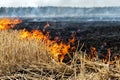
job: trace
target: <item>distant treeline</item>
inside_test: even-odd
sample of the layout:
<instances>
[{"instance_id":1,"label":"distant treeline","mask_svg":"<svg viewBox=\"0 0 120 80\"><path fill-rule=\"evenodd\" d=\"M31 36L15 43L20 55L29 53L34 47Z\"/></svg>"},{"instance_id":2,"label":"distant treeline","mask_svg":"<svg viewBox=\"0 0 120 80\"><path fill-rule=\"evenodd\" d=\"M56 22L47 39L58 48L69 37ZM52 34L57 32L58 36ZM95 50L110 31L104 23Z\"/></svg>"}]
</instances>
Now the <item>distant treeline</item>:
<instances>
[{"instance_id":1,"label":"distant treeline","mask_svg":"<svg viewBox=\"0 0 120 80\"><path fill-rule=\"evenodd\" d=\"M21 16L34 17L38 16L43 17L53 17L58 16L60 17L69 16L67 17L71 16L69 17L74 16L113 16L118 15L116 16L120 15L119 12L120 12L120 8L118 7L102 7L90 8L86 8L70 7L54 7L48 6L50 7L0 7L0 16L14 16L12 17L17 16Z\"/></svg>"}]
</instances>

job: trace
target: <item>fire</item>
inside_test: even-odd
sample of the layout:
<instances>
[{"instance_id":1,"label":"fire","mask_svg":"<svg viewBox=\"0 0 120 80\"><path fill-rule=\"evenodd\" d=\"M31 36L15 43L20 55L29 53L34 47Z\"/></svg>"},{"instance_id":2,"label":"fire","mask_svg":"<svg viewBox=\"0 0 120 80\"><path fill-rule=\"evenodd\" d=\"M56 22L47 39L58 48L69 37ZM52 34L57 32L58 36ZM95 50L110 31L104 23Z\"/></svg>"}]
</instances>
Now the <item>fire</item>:
<instances>
[{"instance_id":1,"label":"fire","mask_svg":"<svg viewBox=\"0 0 120 80\"><path fill-rule=\"evenodd\" d=\"M30 32L25 29L23 29L20 33L20 37L21 39L30 38L34 39L43 40L43 39L46 40L48 39L47 36L44 35L41 31L37 30L33 30Z\"/></svg>"},{"instance_id":2,"label":"fire","mask_svg":"<svg viewBox=\"0 0 120 80\"><path fill-rule=\"evenodd\" d=\"M75 42L75 37L71 38L73 39L69 39L69 43L74 44Z\"/></svg>"},{"instance_id":3,"label":"fire","mask_svg":"<svg viewBox=\"0 0 120 80\"><path fill-rule=\"evenodd\" d=\"M14 28L15 25L21 23L21 20L20 19L16 19L6 18L1 18L0 21L0 30L6 30L10 28Z\"/></svg>"},{"instance_id":4,"label":"fire","mask_svg":"<svg viewBox=\"0 0 120 80\"><path fill-rule=\"evenodd\" d=\"M33 30L32 33L32 38L37 38L35 39L43 40L44 38L44 40L48 39L47 36L44 35L41 31L37 30Z\"/></svg>"},{"instance_id":5,"label":"fire","mask_svg":"<svg viewBox=\"0 0 120 80\"><path fill-rule=\"evenodd\" d=\"M47 44L46 48L49 53L50 53L53 58L60 61L60 63L62 63L64 58L65 58L65 55L69 53L71 50L72 52L76 50L76 49L75 45L74 47L76 39L75 38L75 34L77 33L74 33L70 36L72 37L70 40L69 38L67 43L63 43L60 39L60 37L55 37L54 40L50 40L50 36L49 33L51 32L46 32L46 34L44 34L45 31L47 27L50 27L50 24L47 22L45 26L43 27L43 31L36 30L28 31L25 29L24 28L21 32L20 30L20 38L23 39L31 38L33 39L37 39L37 41L44 41L45 44ZM0 30L5 30L9 29L14 28L15 25L20 23L23 22L19 19L5 18L1 18L0 21ZM91 47L90 50L90 56L91 60L92 58L96 57L96 52L97 52L95 47ZM105 62L109 62L108 61L109 56L105 56ZM120 56L114 56L114 58L116 61L119 57ZM110 48L108 51L108 55L112 54L110 52ZM110 64L114 64L114 62L113 62Z\"/></svg>"},{"instance_id":6,"label":"fire","mask_svg":"<svg viewBox=\"0 0 120 80\"><path fill-rule=\"evenodd\" d=\"M49 51L50 53L53 57L55 59L59 59L61 63L63 61L64 57L68 52L69 54L70 44L73 43L74 43L74 38L70 40L69 41L66 45L65 43L59 41L59 39L58 37L56 41L56 39L52 41L52 40L49 39L50 35L49 37L49 31L47 34L43 34L43 32L38 30L26 31L28 30L24 29L20 32L20 38L23 39L30 38L34 39L43 40L47 45L48 43L47 49L48 53ZM6 30L12 28L14 28L15 25L21 23L22 21L18 19L5 18L1 18L3 19L0 19L0 30ZM51 25L47 22L43 29L44 32L46 28L50 26ZM60 43L57 42L58 40L59 42Z\"/></svg>"},{"instance_id":7,"label":"fire","mask_svg":"<svg viewBox=\"0 0 120 80\"><path fill-rule=\"evenodd\" d=\"M59 59L62 64L62 62L63 60L65 55L68 53L69 53L70 45L68 44L69 45L64 44L61 42L60 44L54 43L53 43L50 45L48 50L49 50L52 55L55 59Z\"/></svg>"},{"instance_id":8,"label":"fire","mask_svg":"<svg viewBox=\"0 0 120 80\"><path fill-rule=\"evenodd\" d=\"M47 49L48 53L49 51L50 53L51 54L53 58L58 60L59 59L62 64L62 62L63 60L65 55L68 53L69 53L70 45L70 43L66 44L62 43L64 42L57 43L54 39L53 41L49 39L49 36L45 35L40 31L38 30L34 30L30 32L24 29L25 30L22 30L20 35L21 39L24 39L29 38L41 40L45 41L46 44L48 44Z\"/></svg>"},{"instance_id":9,"label":"fire","mask_svg":"<svg viewBox=\"0 0 120 80\"><path fill-rule=\"evenodd\" d=\"M91 46L90 49L90 60L94 59L96 56L97 52L95 47Z\"/></svg>"},{"instance_id":10,"label":"fire","mask_svg":"<svg viewBox=\"0 0 120 80\"><path fill-rule=\"evenodd\" d=\"M43 32L38 30L26 31L28 30L24 29L21 31L20 32L20 37L21 39L25 39L30 38L44 41L46 45L47 44L48 44L47 49L47 51L51 54L54 59L60 60L60 62L62 62L64 58L64 57L68 52L69 54L70 44L74 42L74 39L71 40L67 43L66 44L62 42L60 42L59 37L54 40L51 40L49 39L50 35L49 37L49 32L48 32L45 34L42 33L44 32L46 28L50 26L51 25L47 22L45 26L43 28ZM22 21L18 19L7 18L3 18L1 19L0 20L0 30L6 30L12 28L14 28L15 25L21 23Z\"/></svg>"},{"instance_id":11,"label":"fire","mask_svg":"<svg viewBox=\"0 0 120 80\"><path fill-rule=\"evenodd\" d=\"M31 33L28 31L24 29L20 32L20 36L22 39L27 38L31 36Z\"/></svg>"}]
</instances>

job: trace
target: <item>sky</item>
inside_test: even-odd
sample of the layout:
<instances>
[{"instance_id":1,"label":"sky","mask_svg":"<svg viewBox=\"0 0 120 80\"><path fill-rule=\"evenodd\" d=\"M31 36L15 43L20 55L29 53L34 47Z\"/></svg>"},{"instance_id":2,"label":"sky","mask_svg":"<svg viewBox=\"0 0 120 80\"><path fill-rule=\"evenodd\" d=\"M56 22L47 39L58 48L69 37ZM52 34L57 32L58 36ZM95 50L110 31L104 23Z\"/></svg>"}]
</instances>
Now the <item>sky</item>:
<instances>
[{"instance_id":1,"label":"sky","mask_svg":"<svg viewBox=\"0 0 120 80\"><path fill-rule=\"evenodd\" d=\"M50 6L65 7L107 7L116 6L120 6L120 0L0 0L0 7L31 7L46 6Z\"/></svg>"}]
</instances>

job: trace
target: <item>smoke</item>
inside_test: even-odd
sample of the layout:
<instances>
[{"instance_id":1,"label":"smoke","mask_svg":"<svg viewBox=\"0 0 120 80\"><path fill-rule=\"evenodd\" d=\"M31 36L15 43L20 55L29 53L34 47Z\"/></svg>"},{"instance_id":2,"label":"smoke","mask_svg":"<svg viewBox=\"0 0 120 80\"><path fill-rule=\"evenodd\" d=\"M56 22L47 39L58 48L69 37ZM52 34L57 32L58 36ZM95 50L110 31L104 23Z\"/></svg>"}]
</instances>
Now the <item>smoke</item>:
<instances>
[{"instance_id":1,"label":"smoke","mask_svg":"<svg viewBox=\"0 0 120 80\"><path fill-rule=\"evenodd\" d=\"M46 18L61 17L69 17L74 18L72 17L77 18L75 17L80 18L87 17L87 18L91 17L95 19L99 17L100 18L102 19L104 17L117 17L115 16L119 17L120 16L119 11L120 13L120 8L118 7L102 8L80 8L64 7L38 7L34 8L34 7L21 8L21 7L16 8L12 8L8 7L10 8L1 7L0 10L0 17L31 17Z\"/></svg>"}]
</instances>

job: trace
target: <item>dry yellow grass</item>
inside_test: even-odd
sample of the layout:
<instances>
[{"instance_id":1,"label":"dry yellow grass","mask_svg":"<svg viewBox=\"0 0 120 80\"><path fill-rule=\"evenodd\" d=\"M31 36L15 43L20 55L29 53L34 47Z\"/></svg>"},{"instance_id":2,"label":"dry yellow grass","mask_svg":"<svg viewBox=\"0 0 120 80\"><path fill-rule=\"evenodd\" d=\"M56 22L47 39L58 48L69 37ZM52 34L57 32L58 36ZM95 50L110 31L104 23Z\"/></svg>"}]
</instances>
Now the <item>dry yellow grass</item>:
<instances>
[{"instance_id":1,"label":"dry yellow grass","mask_svg":"<svg viewBox=\"0 0 120 80\"><path fill-rule=\"evenodd\" d=\"M85 53L80 51L81 52L76 52L73 59L72 58L71 63L70 65L62 64L54 60L49 53L46 48L47 45L45 45L44 41L40 41L33 39L27 38L29 39L20 39L19 35L20 31L14 30L1 30L0 33L0 79L8 79L31 80L114 80L120 80L120 64L118 60L117 63L117 64L113 66L110 66L107 64L102 63L98 61L92 62L94 61L89 61L85 59ZM75 63L77 62L75 61L80 60L80 63L78 64Z\"/></svg>"}]
</instances>

